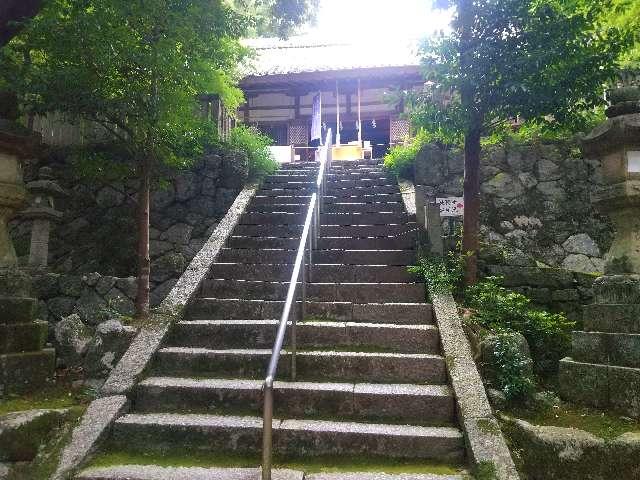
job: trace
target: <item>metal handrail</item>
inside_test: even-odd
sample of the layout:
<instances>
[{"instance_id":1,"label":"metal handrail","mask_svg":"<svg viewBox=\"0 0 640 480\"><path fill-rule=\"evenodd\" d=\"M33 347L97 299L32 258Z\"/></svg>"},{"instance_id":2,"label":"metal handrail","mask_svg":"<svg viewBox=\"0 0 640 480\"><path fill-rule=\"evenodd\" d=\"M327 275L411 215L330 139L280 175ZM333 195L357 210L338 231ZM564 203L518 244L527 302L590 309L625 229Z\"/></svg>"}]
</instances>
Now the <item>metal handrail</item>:
<instances>
[{"instance_id":1,"label":"metal handrail","mask_svg":"<svg viewBox=\"0 0 640 480\"><path fill-rule=\"evenodd\" d=\"M306 318L306 290L307 278L311 282L313 258L312 250L317 249L320 232L320 215L322 207L322 200L326 186L326 170L331 161L331 129L327 133L327 140L320 150L320 164L318 176L316 182L316 192L312 194L308 206L303 229L299 244L282 315L279 324L263 388L264 394L263 419L263 445L262 480L271 480L272 456L273 387L292 309L296 296L299 278L301 285L301 318ZM296 378L297 326L297 320L295 314L292 321L291 338L291 377L294 382ZM305 251L308 251L308 265L305 259Z\"/></svg>"}]
</instances>

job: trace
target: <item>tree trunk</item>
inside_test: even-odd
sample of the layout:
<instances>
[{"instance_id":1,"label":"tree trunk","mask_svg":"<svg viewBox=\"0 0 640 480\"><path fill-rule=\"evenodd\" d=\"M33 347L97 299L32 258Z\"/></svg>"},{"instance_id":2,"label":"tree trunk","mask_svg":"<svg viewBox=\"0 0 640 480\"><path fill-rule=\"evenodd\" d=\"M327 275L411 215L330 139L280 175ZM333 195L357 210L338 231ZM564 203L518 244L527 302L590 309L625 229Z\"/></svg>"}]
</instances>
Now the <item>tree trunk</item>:
<instances>
[{"instance_id":1,"label":"tree trunk","mask_svg":"<svg viewBox=\"0 0 640 480\"><path fill-rule=\"evenodd\" d=\"M466 254L464 285L468 286L476 283L478 275L478 262L480 215L480 177L481 127L477 125L472 125L465 134L464 171L464 216L462 246L463 254Z\"/></svg>"},{"instance_id":2,"label":"tree trunk","mask_svg":"<svg viewBox=\"0 0 640 480\"><path fill-rule=\"evenodd\" d=\"M138 195L138 268L137 285L136 308L136 318L141 319L146 319L149 315L149 294L150 272L149 233L150 207L150 177L151 163L150 159L146 158L142 162L140 174L140 189Z\"/></svg>"},{"instance_id":3,"label":"tree trunk","mask_svg":"<svg viewBox=\"0 0 640 480\"><path fill-rule=\"evenodd\" d=\"M462 246L463 253L466 257L464 282L465 286L473 285L477 280L477 265L479 245L480 185L480 155L481 147L480 143L483 121L483 117L478 108L476 101L477 86L473 78L473 52L474 32L473 27L476 15L475 6L473 0L459 0L458 8L460 39L459 49L461 76L460 90L461 94L461 103L467 117L467 126L465 134L464 183L464 216Z\"/></svg>"}]
</instances>

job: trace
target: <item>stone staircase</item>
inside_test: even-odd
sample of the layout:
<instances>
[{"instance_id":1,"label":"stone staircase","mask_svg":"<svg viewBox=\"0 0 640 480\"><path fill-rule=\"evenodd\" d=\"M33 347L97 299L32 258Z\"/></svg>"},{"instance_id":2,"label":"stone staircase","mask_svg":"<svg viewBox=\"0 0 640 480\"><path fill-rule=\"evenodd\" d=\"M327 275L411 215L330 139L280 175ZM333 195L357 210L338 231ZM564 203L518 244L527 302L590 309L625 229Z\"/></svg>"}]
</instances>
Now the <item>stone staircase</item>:
<instances>
[{"instance_id":1,"label":"stone staircase","mask_svg":"<svg viewBox=\"0 0 640 480\"><path fill-rule=\"evenodd\" d=\"M319 250L314 252L314 267L308 289L307 318L298 325L297 381L290 381L288 351L281 358L275 390L274 451L277 465L280 459L331 458L344 456L383 459L403 459L430 464L462 465L465 454L463 436L455 421L455 402L448 381L431 306L425 302L425 289L406 272L415 259L416 220L407 215L395 180L384 173L376 161L336 162L328 174ZM283 305L307 205L314 188L318 164L301 163L287 166L266 179L202 285L199 298L190 304L184 320L175 325L134 395L132 412L116 420L107 450L154 456L184 455L186 462L192 453L241 455L255 459L250 466L258 466L262 435L262 384ZM84 480L174 478L158 474L158 466L117 465L84 470L77 478ZM216 465L216 469L184 469L175 478L258 478ZM411 479L457 479L463 476L411 475ZM274 471L274 478L300 478L287 471ZM308 475L304 478L356 478L341 474L337 476ZM371 474L358 474L357 479L382 478Z\"/></svg>"}]
</instances>

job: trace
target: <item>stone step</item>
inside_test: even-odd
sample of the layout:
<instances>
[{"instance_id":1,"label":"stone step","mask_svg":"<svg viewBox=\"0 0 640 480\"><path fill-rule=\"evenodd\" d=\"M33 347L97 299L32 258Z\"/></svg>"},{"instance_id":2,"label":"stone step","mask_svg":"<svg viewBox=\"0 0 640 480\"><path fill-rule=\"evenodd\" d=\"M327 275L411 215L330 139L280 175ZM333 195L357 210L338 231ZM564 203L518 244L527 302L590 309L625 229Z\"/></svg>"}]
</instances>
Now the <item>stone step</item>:
<instances>
[{"instance_id":1,"label":"stone step","mask_svg":"<svg viewBox=\"0 0 640 480\"><path fill-rule=\"evenodd\" d=\"M608 304L604 305L598 304L583 306L583 316L584 330L589 331L611 333L631 333L640 334L640 304Z\"/></svg>"},{"instance_id":2,"label":"stone step","mask_svg":"<svg viewBox=\"0 0 640 480\"><path fill-rule=\"evenodd\" d=\"M4 324L0 323L0 354L12 353L33 352L39 351L45 347L48 333L48 322L38 320L27 323L14 323Z\"/></svg>"},{"instance_id":3,"label":"stone step","mask_svg":"<svg viewBox=\"0 0 640 480\"><path fill-rule=\"evenodd\" d=\"M322 383L277 381L274 385L274 399L275 415L290 418L334 417L361 421L391 419L399 421L433 425L453 424L454 420L454 397L449 387L445 385L379 384L354 383ZM136 389L135 404L136 412L144 413L159 412L194 412L215 414L224 411L251 411L261 416L263 401L263 380L198 379L169 377L151 377L141 382Z\"/></svg>"},{"instance_id":4,"label":"stone step","mask_svg":"<svg viewBox=\"0 0 640 480\"><path fill-rule=\"evenodd\" d=\"M308 204L311 198L311 194L303 194L301 195L293 195L271 196L255 196L250 204L249 208L253 208L259 206L265 206L275 204L297 204L299 205Z\"/></svg>"},{"instance_id":5,"label":"stone step","mask_svg":"<svg viewBox=\"0 0 640 480\"><path fill-rule=\"evenodd\" d=\"M307 302L307 317L315 319L329 319L339 321L365 323L389 323L407 325L418 325L433 324L433 316L432 305L425 303L376 303L360 304L348 302L312 302ZM248 300L198 298L186 307L186 318L190 320L247 320L280 319L284 305L283 301ZM300 319L300 301L292 309L292 315L297 315Z\"/></svg>"},{"instance_id":6,"label":"stone step","mask_svg":"<svg viewBox=\"0 0 640 480\"><path fill-rule=\"evenodd\" d=\"M307 283L307 299L311 301L330 302L353 302L358 303L381 302L392 302L417 303L425 301L426 294L424 284L411 283ZM200 295L204 297L225 299L285 300L289 288L289 282L269 282L259 281L206 279L202 285ZM302 289L299 283L297 288Z\"/></svg>"},{"instance_id":7,"label":"stone step","mask_svg":"<svg viewBox=\"0 0 640 480\"><path fill-rule=\"evenodd\" d=\"M394 474L363 472L350 472L348 473L318 473L305 475L305 480L468 480L472 477L463 473L459 475L418 474L413 473L409 474Z\"/></svg>"},{"instance_id":8,"label":"stone step","mask_svg":"<svg viewBox=\"0 0 640 480\"><path fill-rule=\"evenodd\" d=\"M396 185L387 185L365 186L336 186L328 185L327 187L326 194L331 196L340 197L367 194L394 194L399 192L399 187Z\"/></svg>"},{"instance_id":9,"label":"stone step","mask_svg":"<svg viewBox=\"0 0 640 480\"><path fill-rule=\"evenodd\" d=\"M1 292L0 295L0 324L27 323L35 319L37 310L37 300L29 297L3 297Z\"/></svg>"},{"instance_id":10,"label":"stone step","mask_svg":"<svg viewBox=\"0 0 640 480\"><path fill-rule=\"evenodd\" d=\"M77 475L75 480L260 480L262 471L258 468L227 468L211 467L207 468L195 467L165 467L153 465L113 465L115 466L89 468ZM303 480L305 473L298 471L277 469L272 471L272 480Z\"/></svg>"},{"instance_id":11,"label":"stone step","mask_svg":"<svg viewBox=\"0 0 640 480\"><path fill-rule=\"evenodd\" d=\"M334 175L326 180L326 188L330 190L337 189L351 188L388 187L393 187L397 192L397 182L391 179L385 177L363 176L359 178L337 178Z\"/></svg>"},{"instance_id":12,"label":"stone step","mask_svg":"<svg viewBox=\"0 0 640 480\"><path fill-rule=\"evenodd\" d=\"M279 172L275 174L271 175L265 177L263 181L263 185L269 184L273 184L293 182L316 182L317 178L317 173L312 170L303 172L299 171L295 171Z\"/></svg>"},{"instance_id":13,"label":"stone step","mask_svg":"<svg viewBox=\"0 0 640 480\"><path fill-rule=\"evenodd\" d=\"M320 238L318 242L318 250L388 250L413 249L416 245L416 234L411 234L393 238L362 238L334 237ZM297 250L300 241L300 238L267 237L245 236L231 236L226 245L227 248L243 249L274 249Z\"/></svg>"},{"instance_id":14,"label":"stone step","mask_svg":"<svg viewBox=\"0 0 640 480\"><path fill-rule=\"evenodd\" d=\"M257 225L261 226L276 225L303 225L305 220L305 215L297 213L244 213L240 219L240 224L247 225Z\"/></svg>"},{"instance_id":15,"label":"stone step","mask_svg":"<svg viewBox=\"0 0 640 480\"><path fill-rule=\"evenodd\" d=\"M313 265L313 280L319 282L374 283L392 282L397 283L408 283L416 281L416 277L408 273L406 266L346 265ZM230 263L214 263L208 276L215 279L277 281L289 281L293 270L293 264L252 264Z\"/></svg>"},{"instance_id":16,"label":"stone step","mask_svg":"<svg viewBox=\"0 0 640 480\"><path fill-rule=\"evenodd\" d=\"M412 250L320 250L314 252L313 258L314 264L373 265L413 265L416 260L416 252ZM268 264L279 263L293 263L297 250L267 249L235 249L225 248L220 250L219 261L227 263L264 263Z\"/></svg>"},{"instance_id":17,"label":"stone step","mask_svg":"<svg viewBox=\"0 0 640 480\"><path fill-rule=\"evenodd\" d=\"M321 214L321 219L322 225L338 225L342 226L363 225L393 225L406 224L416 219L404 213L399 213L393 212L391 213L325 213Z\"/></svg>"},{"instance_id":18,"label":"stone step","mask_svg":"<svg viewBox=\"0 0 640 480\"><path fill-rule=\"evenodd\" d=\"M572 333L572 358L580 362L614 365L616 366L640 368L640 334L609 333L599 332L585 332L577 331Z\"/></svg>"},{"instance_id":19,"label":"stone step","mask_svg":"<svg viewBox=\"0 0 640 480\"><path fill-rule=\"evenodd\" d=\"M357 203L353 202L347 202L343 203L333 203L325 204L323 211L325 213L384 213L388 212L401 214L405 212L405 208L403 203L399 202Z\"/></svg>"},{"instance_id":20,"label":"stone step","mask_svg":"<svg viewBox=\"0 0 640 480\"><path fill-rule=\"evenodd\" d=\"M393 184L397 183L395 176L390 174L379 168L370 168L368 169L346 170L342 171L338 170L333 170L326 173L327 180L356 180L362 178L368 179L369 178L384 178Z\"/></svg>"},{"instance_id":21,"label":"stone step","mask_svg":"<svg viewBox=\"0 0 640 480\"><path fill-rule=\"evenodd\" d=\"M419 228L416 223L412 222L401 225L363 225L357 226L341 225L323 225L321 228L321 237L349 237L358 238L381 237L389 237L396 238L405 235L416 235Z\"/></svg>"},{"instance_id":22,"label":"stone step","mask_svg":"<svg viewBox=\"0 0 640 480\"><path fill-rule=\"evenodd\" d=\"M310 199L308 199L304 202L298 203L286 203L258 204L251 204L246 211L248 213L297 213L299 214L306 213L308 209Z\"/></svg>"},{"instance_id":23,"label":"stone step","mask_svg":"<svg viewBox=\"0 0 640 480\"><path fill-rule=\"evenodd\" d=\"M429 459L443 461L460 461L464 456L463 436L458 429L447 427L427 427L310 420L281 420L273 419L273 451L282 456L311 455L360 455L402 458ZM263 418L184 414L128 414L117 420L113 428L112 446L129 451L147 451L165 452L175 447L204 452L223 452L258 453L261 449Z\"/></svg>"},{"instance_id":24,"label":"stone step","mask_svg":"<svg viewBox=\"0 0 640 480\"><path fill-rule=\"evenodd\" d=\"M366 203L389 202L402 202L402 196L399 192L397 193L376 194L372 193L361 193L359 194L354 192L352 195L348 195L334 196L327 193L323 198L325 204L329 205L333 203Z\"/></svg>"},{"instance_id":25,"label":"stone step","mask_svg":"<svg viewBox=\"0 0 640 480\"><path fill-rule=\"evenodd\" d=\"M278 185L271 185L270 188L262 188L257 191L255 195L262 197L293 196L304 196L306 195L311 196L316 190L315 184L306 186L298 187L294 187L288 188L288 184L283 183Z\"/></svg>"},{"instance_id":26,"label":"stone step","mask_svg":"<svg viewBox=\"0 0 640 480\"><path fill-rule=\"evenodd\" d=\"M611 365L580 362L570 358L565 358L559 361L559 387L562 398L570 401L600 408L622 412L637 418L640 414L640 368L634 368Z\"/></svg>"},{"instance_id":27,"label":"stone step","mask_svg":"<svg viewBox=\"0 0 640 480\"><path fill-rule=\"evenodd\" d=\"M446 384L446 368L443 357L431 354L417 354L317 351L309 351L299 350L296 356L298 380L335 381L385 383L419 383ZM271 349L227 349L217 350L198 348L176 347L166 347L158 350L152 369L156 374L167 376L214 376L222 375L226 377L259 379L263 378L271 356ZM283 350L278 370L279 378L289 378L291 354Z\"/></svg>"},{"instance_id":28,"label":"stone step","mask_svg":"<svg viewBox=\"0 0 640 480\"><path fill-rule=\"evenodd\" d=\"M238 236L248 236L265 237L263 236L286 238L300 238L303 230L303 225L237 225L233 231L233 235Z\"/></svg>"},{"instance_id":29,"label":"stone step","mask_svg":"<svg viewBox=\"0 0 640 480\"><path fill-rule=\"evenodd\" d=\"M374 324L342 322L305 321L297 324L297 345L302 349L333 348L349 348L355 351L363 349L368 350L374 347L382 350L403 353L424 353L437 354L440 350L438 329L433 325L412 325ZM277 320L226 320L215 320L183 321L176 323L164 345L169 346L205 348L211 349L251 347L261 349L273 348L278 322ZM290 321L285 345L289 345L291 323Z\"/></svg>"}]
</instances>

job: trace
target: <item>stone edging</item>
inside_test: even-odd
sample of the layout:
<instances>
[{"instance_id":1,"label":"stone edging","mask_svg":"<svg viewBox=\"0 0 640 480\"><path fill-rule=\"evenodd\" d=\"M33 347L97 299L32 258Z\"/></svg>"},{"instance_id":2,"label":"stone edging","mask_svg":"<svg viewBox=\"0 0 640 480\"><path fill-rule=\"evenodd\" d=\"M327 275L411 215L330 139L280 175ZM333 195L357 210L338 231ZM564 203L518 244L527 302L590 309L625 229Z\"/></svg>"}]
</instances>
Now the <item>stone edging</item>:
<instances>
[{"instance_id":1,"label":"stone edging","mask_svg":"<svg viewBox=\"0 0 640 480\"><path fill-rule=\"evenodd\" d=\"M100 398L92 402L83 416L79 425L74 429L71 440L63 450L56 473L52 480L61 480L69 478L69 474L78 468L95 449L99 441L103 439L115 420L130 408L126 395L130 393L145 370L164 339L174 321L182 315L182 310L196 293L222 248L258 189L258 184L250 184L241 191L223 219L200 251L194 258L183 274L147 324L143 326L126 352L112 371L100 392Z\"/></svg>"},{"instance_id":2,"label":"stone edging","mask_svg":"<svg viewBox=\"0 0 640 480\"><path fill-rule=\"evenodd\" d=\"M474 361L468 341L464 333L456 303L451 294L438 294L433 296L432 301L448 372L456 399L459 421L464 431L468 454L475 469L494 476L481 477L499 480L519 480L519 476L502 433L490 407L482 381Z\"/></svg>"}]
</instances>

